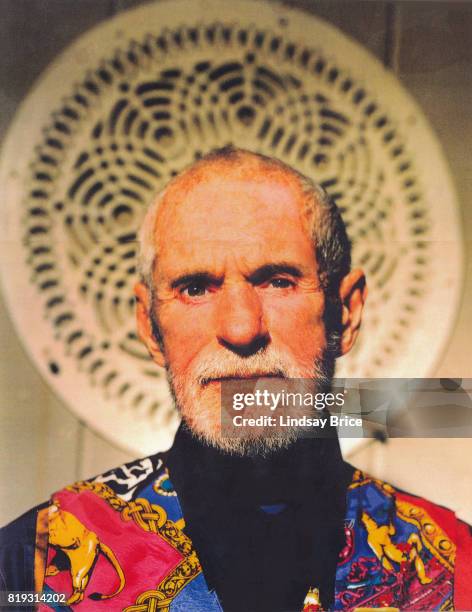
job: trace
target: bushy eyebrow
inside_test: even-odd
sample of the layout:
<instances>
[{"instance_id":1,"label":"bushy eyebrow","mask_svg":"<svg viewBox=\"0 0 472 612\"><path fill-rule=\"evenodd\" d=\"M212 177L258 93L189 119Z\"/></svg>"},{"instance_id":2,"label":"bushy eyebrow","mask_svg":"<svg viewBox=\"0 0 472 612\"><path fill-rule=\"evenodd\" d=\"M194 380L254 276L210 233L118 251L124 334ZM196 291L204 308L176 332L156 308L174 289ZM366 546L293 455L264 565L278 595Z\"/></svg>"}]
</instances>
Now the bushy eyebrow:
<instances>
[{"instance_id":1,"label":"bushy eyebrow","mask_svg":"<svg viewBox=\"0 0 472 612\"><path fill-rule=\"evenodd\" d=\"M288 275L296 278L300 278L304 275L302 269L293 264L285 262L279 262L277 263L265 264L252 272L246 277L249 282L256 285L261 284L273 277L282 274ZM223 277L204 271L198 271L183 274L172 280L170 287L173 289L188 285L192 283L221 286L223 282Z\"/></svg>"},{"instance_id":2,"label":"bushy eyebrow","mask_svg":"<svg viewBox=\"0 0 472 612\"><path fill-rule=\"evenodd\" d=\"M254 284L259 284L264 282L275 276L282 274L288 275L297 278L303 277L303 272L301 268L292 264L284 262L267 264L258 268L247 277L250 282Z\"/></svg>"},{"instance_id":3,"label":"bushy eyebrow","mask_svg":"<svg viewBox=\"0 0 472 612\"><path fill-rule=\"evenodd\" d=\"M207 272L203 271L196 271L191 273L187 273L179 276L171 282L170 287L173 289L177 288L194 283L215 285L220 286L223 282L223 278Z\"/></svg>"}]
</instances>

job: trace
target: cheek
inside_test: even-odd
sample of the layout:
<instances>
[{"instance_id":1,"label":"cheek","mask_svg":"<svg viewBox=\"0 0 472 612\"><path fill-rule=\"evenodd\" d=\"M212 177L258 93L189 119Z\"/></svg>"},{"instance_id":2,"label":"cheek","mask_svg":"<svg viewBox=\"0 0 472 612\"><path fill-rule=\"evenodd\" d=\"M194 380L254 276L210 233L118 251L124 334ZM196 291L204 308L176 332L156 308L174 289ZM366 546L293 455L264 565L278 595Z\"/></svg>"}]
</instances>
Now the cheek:
<instances>
[{"instance_id":1,"label":"cheek","mask_svg":"<svg viewBox=\"0 0 472 612\"><path fill-rule=\"evenodd\" d=\"M162 333L164 340L165 356L167 365L171 367L174 374L185 374L190 364L198 354L208 343L210 339L209 330L209 322L212 318L208 307L200 306L195 309L186 307L178 303L170 303L162 306L159 319Z\"/></svg>"},{"instance_id":2,"label":"cheek","mask_svg":"<svg viewBox=\"0 0 472 612\"><path fill-rule=\"evenodd\" d=\"M316 294L304 294L282 299L268 300L265 306L266 318L270 333L275 345L280 344L289 348L293 355L303 360L319 357L326 347L326 340L325 325L323 320L324 306L324 299L322 295Z\"/></svg>"}]
</instances>

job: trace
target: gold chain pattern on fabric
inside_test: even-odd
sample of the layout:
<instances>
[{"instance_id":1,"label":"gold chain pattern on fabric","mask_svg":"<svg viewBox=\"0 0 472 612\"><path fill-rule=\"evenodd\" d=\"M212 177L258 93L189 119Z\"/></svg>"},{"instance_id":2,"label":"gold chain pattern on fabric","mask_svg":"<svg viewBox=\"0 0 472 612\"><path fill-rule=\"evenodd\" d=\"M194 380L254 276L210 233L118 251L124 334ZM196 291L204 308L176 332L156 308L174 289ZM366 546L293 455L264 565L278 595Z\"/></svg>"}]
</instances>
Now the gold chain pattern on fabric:
<instances>
[{"instance_id":1,"label":"gold chain pattern on fabric","mask_svg":"<svg viewBox=\"0 0 472 612\"><path fill-rule=\"evenodd\" d=\"M81 481L65 489L77 493L88 491L95 493L104 500L115 510L121 513L121 518L126 521L133 520L139 527L148 532L158 534L175 549L184 556L183 560L177 565L171 573L162 580L156 588L146 591L137 597L135 604L125 608L122 612L154 612L158 610L168 612L171 602L184 587L201 572L201 566L191 540L177 527L173 521L168 520L165 510L161 507L150 503L147 499L141 498L128 502L118 497L108 485L100 482L93 482Z\"/></svg>"},{"instance_id":2,"label":"gold chain pattern on fabric","mask_svg":"<svg viewBox=\"0 0 472 612\"><path fill-rule=\"evenodd\" d=\"M455 559L456 553L456 546L441 528L431 518L425 510L408 502L397 500L396 504L398 512L400 518L418 527L422 536L423 541L426 547L443 566L452 573L454 572Z\"/></svg>"}]
</instances>

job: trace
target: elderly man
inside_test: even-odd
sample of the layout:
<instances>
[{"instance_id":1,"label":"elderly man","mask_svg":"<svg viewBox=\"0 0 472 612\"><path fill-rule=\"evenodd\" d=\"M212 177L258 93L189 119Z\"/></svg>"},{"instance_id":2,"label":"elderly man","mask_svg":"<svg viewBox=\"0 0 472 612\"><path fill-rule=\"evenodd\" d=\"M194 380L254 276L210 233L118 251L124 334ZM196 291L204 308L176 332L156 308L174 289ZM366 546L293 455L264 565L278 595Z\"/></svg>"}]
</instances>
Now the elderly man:
<instances>
[{"instance_id":1,"label":"elderly man","mask_svg":"<svg viewBox=\"0 0 472 612\"><path fill-rule=\"evenodd\" d=\"M450 511L358 472L342 460L335 430L328 427L324 437L307 437L304 426L248 428L235 435L224 430L223 388L229 385L278 385L293 380L309 381L315 391L329 391L336 358L348 352L356 341L367 291L363 272L350 269L350 244L339 212L321 188L280 161L231 147L212 152L173 179L149 209L140 232L139 281L135 287L138 332L155 363L165 368L182 424L169 452L146 458L56 492L48 503L34 509L3 530L3 589L35 591L45 609L56 609L53 597L62 597L68 607L87 610L256 611L346 610L389 607L427 610L472 609L470 570L471 549L469 529Z\"/></svg>"}]
</instances>

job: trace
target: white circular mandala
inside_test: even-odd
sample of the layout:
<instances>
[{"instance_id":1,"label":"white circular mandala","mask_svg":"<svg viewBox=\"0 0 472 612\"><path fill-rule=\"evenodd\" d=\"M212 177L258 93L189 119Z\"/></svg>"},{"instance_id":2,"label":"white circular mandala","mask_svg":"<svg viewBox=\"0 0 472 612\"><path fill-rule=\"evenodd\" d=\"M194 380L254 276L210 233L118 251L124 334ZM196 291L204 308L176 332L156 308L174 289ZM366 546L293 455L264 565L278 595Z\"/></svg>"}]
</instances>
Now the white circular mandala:
<instances>
[{"instance_id":1,"label":"white circular mandala","mask_svg":"<svg viewBox=\"0 0 472 612\"><path fill-rule=\"evenodd\" d=\"M264 2L234 0L223 5L217 0L177 0L146 5L120 15L84 34L48 68L21 106L3 146L0 169L4 223L2 227L2 278L9 308L21 338L39 369L71 409L95 430L131 452L152 452L169 446L178 421L167 390L164 372L153 364L136 336L132 287L135 280L136 231L152 197L179 170L211 149L231 143L280 158L323 185L341 208L353 245L353 261L367 272L369 294L363 330L354 352L339 362L338 375L364 377L407 377L430 375L450 334L460 295L462 267L461 235L454 192L440 148L422 113L397 79L360 45L317 17Z\"/></svg>"}]
</instances>

